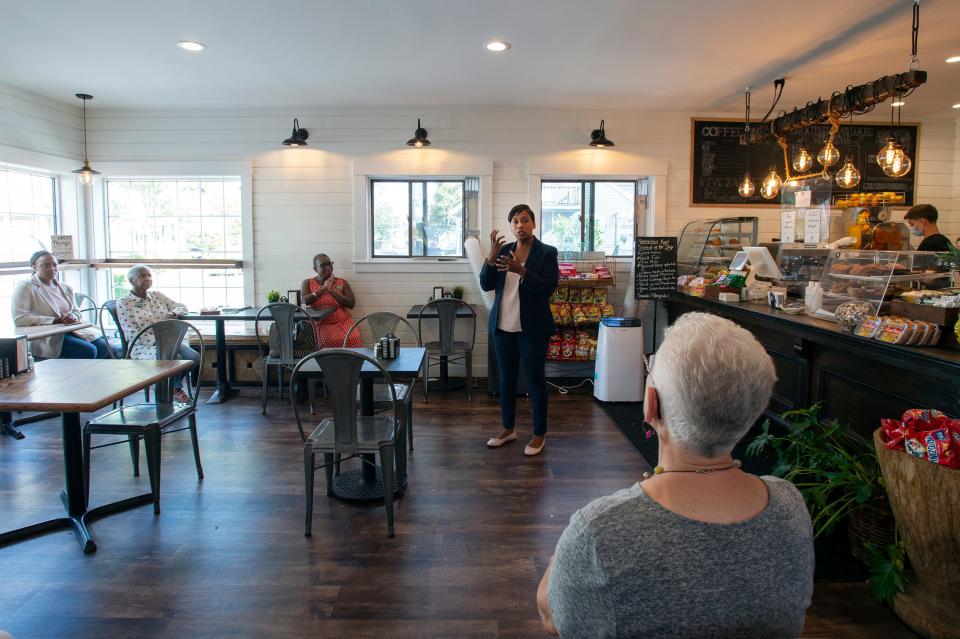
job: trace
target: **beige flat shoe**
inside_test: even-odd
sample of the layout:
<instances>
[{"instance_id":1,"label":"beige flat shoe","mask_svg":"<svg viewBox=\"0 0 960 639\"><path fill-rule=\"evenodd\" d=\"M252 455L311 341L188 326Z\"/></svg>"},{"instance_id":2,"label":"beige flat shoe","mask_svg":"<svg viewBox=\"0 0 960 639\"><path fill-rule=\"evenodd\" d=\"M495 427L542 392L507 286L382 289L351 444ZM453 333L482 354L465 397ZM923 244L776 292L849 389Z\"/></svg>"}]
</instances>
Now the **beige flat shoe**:
<instances>
[{"instance_id":1,"label":"beige flat shoe","mask_svg":"<svg viewBox=\"0 0 960 639\"><path fill-rule=\"evenodd\" d=\"M535 456L539 454L543 451L546 441L544 437L539 447L534 447L529 444L525 446L524 451L524 456Z\"/></svg>"},{"instance_id":2,"label":"beige flat shoe","mask_svg":"<svg viewBox=\"0 0 960 639\"><path fill-rule=\"evenodd\" d=\"M491 438L486 442L487 447L496 448L501 446L509 442L517 439L516 431L512 431L509 435L503 437L499 437Z\"/></svg>"}]
</instances>

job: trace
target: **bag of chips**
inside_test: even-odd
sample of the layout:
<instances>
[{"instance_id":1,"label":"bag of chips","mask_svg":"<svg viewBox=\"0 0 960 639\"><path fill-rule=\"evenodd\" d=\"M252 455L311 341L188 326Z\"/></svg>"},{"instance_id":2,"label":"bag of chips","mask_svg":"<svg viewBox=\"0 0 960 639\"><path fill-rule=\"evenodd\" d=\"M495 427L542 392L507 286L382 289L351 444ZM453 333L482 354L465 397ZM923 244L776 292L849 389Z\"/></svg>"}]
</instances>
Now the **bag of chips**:
<instances>
[{"instance_id":1,"label":"bag of chips","mask_svg":"<svg viewBox=\"0 0 960 639\"><path fill-rule=\"evenodd\" d=\"M593 301L598 304L603 304L607 303L607 288L594 288L593 291Z\"/></svg>"}]
</instances>

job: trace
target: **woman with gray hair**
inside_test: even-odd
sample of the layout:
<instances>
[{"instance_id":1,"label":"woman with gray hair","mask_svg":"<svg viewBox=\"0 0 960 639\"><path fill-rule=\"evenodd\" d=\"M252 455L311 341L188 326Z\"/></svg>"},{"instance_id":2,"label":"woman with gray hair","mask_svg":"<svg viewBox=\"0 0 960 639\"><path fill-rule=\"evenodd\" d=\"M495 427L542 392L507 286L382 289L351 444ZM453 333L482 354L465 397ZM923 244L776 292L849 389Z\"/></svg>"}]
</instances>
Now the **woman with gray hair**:
<instances>
[{"instance_id":1,"label":"woman with gray hair","mask_svg":"<svg viewBox=\"0 0 960 639\"><path fill-rule=\"evenodd\" d=\"M800 493L790 482L768 476L759 477L742 472L731 451L767 407L776 377L771 357L748 331L725 319L704 313L687 313L668 330L647 379L643 416L659 435L659 465L642 482L592 502L574 514L559 541L538 589L537 603L546 631L566 637L628 637L651 636L690 637L799 637L813 590L813 539L811 521Z\"/></svg>"},{"instance_id":2,"label":"woman with gray hair","mask_svg":"<svg viewBox=\"0 0 960 639\"><path fill-rule=\"evenodd\" d=\"M153 283L151 270L147 265L137 264L128 269L127 277L132 289L131 293L117 301L117 312L121 330L128 342L132 341L140 331L158 321L177 318L188 312L186 306L174 301L162 293L149 290ZM156 358L155 342L152 333L147 333L141 337L129 354L130 359L148 360ZM192 360L199 365L200 361L199 353L185 344L181 344L178 358ZM186 403L189 399L182 389L182 376L176 376L174 380L174 400Z\"/></svg>"}]
</instances>

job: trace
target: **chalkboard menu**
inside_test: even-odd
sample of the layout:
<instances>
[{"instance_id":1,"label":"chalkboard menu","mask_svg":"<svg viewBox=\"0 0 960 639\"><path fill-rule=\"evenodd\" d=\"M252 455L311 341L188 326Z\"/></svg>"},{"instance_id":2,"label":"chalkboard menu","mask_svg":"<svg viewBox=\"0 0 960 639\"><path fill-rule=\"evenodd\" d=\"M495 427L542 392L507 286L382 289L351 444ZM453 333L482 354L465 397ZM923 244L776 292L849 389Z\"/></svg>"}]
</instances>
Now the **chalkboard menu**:
<instances>
[{"instance_id":1,"label":"chalkboard menu","mask_svg":"<svg viewBox=\"0 0 960 639\"><path fill-rule=\"evenodd\" d=\"M636 300L651 299L666 299L672 293L676 291L677 279L677 237L637 237L635 245L635 285L634 296Z\"/></svg>"},{"instance_id":2,"label":"chalkboard menu","mask_svg":"<svg viewBox=\"0 0 960 639\"><path fill-rule=\"evenodd\" d=\"M775 140L750 145L750 174L757 188L755 194L749 198L742 198L736 189L746 170L747 147L739 142L744 122L732 120L700 120L693 118L691 135L691 206L779 206L779 199L765 200L759 195L760 182L769 171L772 161L781 179L785 177L783 153ZM855 189L845 190L834 184L834 196L856 192L894 192L905 195L905 206L913 205L917 162L916 145L919 128L917 124L901 125L899 138L904 150L914 162L914 168L903 178L893 178L885 175L875 160L877 153L890 135L890 124L862 124L855 121L853 125L843 124L833 142L842 155L840 161L831 168L835 173L849 155L862 176L860 184ZM803 144L814 157L828 138L830 125L824 123L787 134L791 157ZM821 166L814 161L815 170Z\"/></svg>"}]
</instances>

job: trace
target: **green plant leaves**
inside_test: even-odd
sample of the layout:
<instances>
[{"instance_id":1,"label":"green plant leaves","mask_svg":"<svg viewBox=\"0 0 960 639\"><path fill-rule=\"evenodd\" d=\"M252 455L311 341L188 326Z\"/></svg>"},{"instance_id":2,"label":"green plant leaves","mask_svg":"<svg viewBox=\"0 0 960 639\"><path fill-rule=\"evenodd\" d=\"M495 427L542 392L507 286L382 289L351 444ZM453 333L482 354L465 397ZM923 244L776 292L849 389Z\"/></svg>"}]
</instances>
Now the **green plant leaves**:
<instances>
[{"instance_id":1,"label":"green plant leaves","mask_svg":"<svg viewBox=\"0 0 960 639\"><path fill-rule=\"evenodd\" d=\"M905 592L904 574L905 552L902 543L893 544L881 549L874 543L870 542L866 545L869 555L871 576L868 580L874 598L882 603L892 606L894 597L897 592Z\"/></svg>"}]
</instances>

